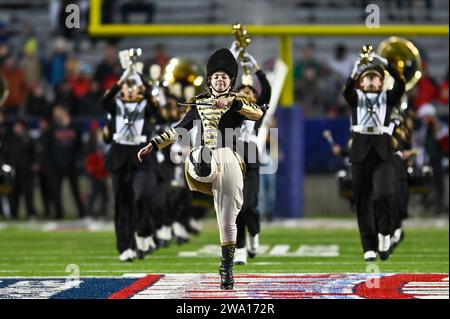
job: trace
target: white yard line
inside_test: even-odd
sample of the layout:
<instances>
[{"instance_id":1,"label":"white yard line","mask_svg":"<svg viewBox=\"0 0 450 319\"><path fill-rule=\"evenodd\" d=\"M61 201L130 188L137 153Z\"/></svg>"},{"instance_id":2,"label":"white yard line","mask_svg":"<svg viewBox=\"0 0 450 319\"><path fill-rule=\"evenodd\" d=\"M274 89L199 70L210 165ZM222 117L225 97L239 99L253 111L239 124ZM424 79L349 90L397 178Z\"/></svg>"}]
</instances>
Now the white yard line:
<instances>
[{"instance_id":1,"label":"white yard line","mask_svg":"<svg viewBox=\"0 0 450 319\"><path fill-rule=\"evenodd\" d=\"M84 230L92 232L113 231L114 229L112 221L67 220L58 222L52 221L41 221L25 222L27 221L13 222L8 221L0 223L0 230L12 227L20 229L25 229L45 231L49 232L65 230L69 231L76 230ZM262 228L278 228L323 229L357 229L356 218L348 219L322 218L304 218L300 219L281 219L262 223ZM404 228L444 228L449 226L449 222L448 218L412 218L404 220ZM206 228L216 226L216 221L213 219L206 219L204 222Z\"/></svg>"}]
</instances>

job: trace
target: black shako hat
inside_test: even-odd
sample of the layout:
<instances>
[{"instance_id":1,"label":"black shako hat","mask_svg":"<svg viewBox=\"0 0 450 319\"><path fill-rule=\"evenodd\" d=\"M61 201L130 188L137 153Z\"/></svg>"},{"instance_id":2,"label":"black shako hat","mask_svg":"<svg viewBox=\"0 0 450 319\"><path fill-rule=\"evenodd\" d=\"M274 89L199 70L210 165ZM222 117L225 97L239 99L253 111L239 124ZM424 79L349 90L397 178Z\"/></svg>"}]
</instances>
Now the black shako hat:
<instances>
[{"instance_id":1,"label":"black shako hat","mask_svg":"<svg viewBox=\"0 0 450 319\"><path fill-rule=\"evenodd\" d=\"M233 55L229 49L223 48L214 52L210 57L207 64L207 76L208 78L217 71L222 70L226 72L230 77L232 79L232 83L234 83L237 77L238 73L238 65Z\"/></svg>"}]
</instances>

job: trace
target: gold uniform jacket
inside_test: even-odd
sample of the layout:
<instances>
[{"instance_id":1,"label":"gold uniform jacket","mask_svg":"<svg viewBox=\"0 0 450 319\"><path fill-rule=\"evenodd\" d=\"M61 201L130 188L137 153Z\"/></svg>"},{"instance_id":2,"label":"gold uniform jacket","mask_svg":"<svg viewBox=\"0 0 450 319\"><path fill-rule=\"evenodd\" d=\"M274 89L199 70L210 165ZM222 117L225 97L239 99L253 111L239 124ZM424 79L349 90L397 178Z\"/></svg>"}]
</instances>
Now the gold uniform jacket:
<instances>
[{"instance_id":1,"label":"gold uniform jacket","mask_svg":"<svg viewBox=\"0 0 450 319\"><path fill-rule=\"evenodd\" d=\"M236 141L225 142L225 129L237 129L239 130L244 120L258 120L263 116L263 112L249 96L232 92L220 96L223 97L234 97L234 101L230 106L223 108L207 105L212 103L215 99L210 93L205 93L195 97L188 101L190 103L196 103L196 107L191 107L180 122L176 124L173 128L155 137L151 141L154 149L160 150L179 140L181 135L180 130L184 129L190 131L196 124L200 140L201 146L205 146L213 150L222 147L228 147L232 149L241 163L242 170L245 170L245 165L240 157L236 152ZM190 189L210 195L212 195L210 183L203 183L195 180L189 175L185 169L186 178Z\"/></svg>"}]
</instances>

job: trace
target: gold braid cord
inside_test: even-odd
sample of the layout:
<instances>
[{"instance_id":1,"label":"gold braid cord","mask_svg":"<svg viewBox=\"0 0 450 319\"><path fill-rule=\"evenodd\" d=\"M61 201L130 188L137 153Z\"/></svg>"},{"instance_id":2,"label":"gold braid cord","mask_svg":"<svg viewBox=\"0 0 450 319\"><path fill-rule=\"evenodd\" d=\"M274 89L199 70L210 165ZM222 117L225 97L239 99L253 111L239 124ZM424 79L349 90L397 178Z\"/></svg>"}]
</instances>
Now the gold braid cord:
<instances>
[{"instance_id":1,"label":"gold braid cord","mask_svg":"<svg viewBox=\"0 0 450 319\"><path fill-rule=\"evenodd\" d=\"M151 141L157 146L158 150L162 149L175 142L179 139L179 137L176 131L173 128L169 130L164 132L158 136L154 137Z\"/></svg>"},{"instance_id":2,"label":"gold braid cord","mask_svg":"<svg viewBox=\"0 0 450 319\"><path fill-rule=\"evenodd\" d=\"M263 115L263 113L261 109L257 106L254 99L247 95L243 94L234 94L235 98L236 99L241 102L242 102L242 108L237 112L239 113L245 117L250 120L256 121L260 119Z\"/></svg>"}]
</instances>

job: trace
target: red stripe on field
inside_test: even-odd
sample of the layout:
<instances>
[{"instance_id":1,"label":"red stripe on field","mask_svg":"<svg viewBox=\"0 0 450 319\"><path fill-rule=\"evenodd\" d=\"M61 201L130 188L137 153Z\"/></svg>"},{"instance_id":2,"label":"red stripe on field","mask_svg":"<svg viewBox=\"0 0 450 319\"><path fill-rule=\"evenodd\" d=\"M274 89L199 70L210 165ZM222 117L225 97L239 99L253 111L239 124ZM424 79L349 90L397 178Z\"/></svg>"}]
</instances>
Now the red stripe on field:
<instances>
[{"instance_id":1,"label":"red stripe on field","mask_svg":"<svg viewBox=\"0 0 450 319\"><path fill-rule=\"evenodd\" d=\"M311 275L307 274L303 275L304 274L298 275L262 275L254 274L256 275L250 274L246 275L242 274L238 274L233 277L238 278L272 278L276 279L281 278L285 278L289 279L294 278L328 278L332 275L336 275L337 274L325 274Z\"/></svg>"},{"instance_id":2,"label":"red stripe on field","mask_svg":"<svg viewBox=\"0 0 450 319\"><path fill-rule=\"evenodd\" d=\"M138 280L129 286L122 289L109 296L108 299L127 299L157 282L162 276L163 275L148 275Z\"/></svg>"},{"instance_id":3,"label":"red stripe on field","mask_svg":"<svg viewBox=\"0 0 450 319\"><path fill-rule=\"evenodd\" d=\"M409 282L441 282L449 274L397 274L380 278L379 284L379 288L369 288L366 281L355 286L354 291L356 295L368 299L413 299L414 295L407 293L403 293L402 288Z\"/></svg>"}]
</instances>

